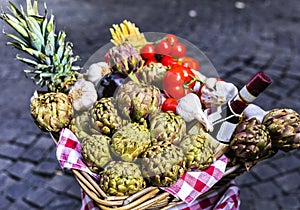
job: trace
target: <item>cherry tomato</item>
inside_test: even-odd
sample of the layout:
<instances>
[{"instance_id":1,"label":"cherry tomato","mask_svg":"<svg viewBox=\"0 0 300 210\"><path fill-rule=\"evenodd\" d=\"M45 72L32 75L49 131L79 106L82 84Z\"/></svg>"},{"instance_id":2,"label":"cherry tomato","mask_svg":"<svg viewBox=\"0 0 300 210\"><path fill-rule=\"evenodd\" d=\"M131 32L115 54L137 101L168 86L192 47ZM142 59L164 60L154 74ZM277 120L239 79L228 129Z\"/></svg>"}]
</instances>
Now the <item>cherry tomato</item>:
<instances>
[{"instance_id":1,"label":"cherry tomato","mask_svg":"<svg viewBox=\"0 0 300 210\"><path fill-rule=\"evenodd\" d=\"M168 34L164 36L164 39L168 41L167 42L172 46L175 45L178 41L177 37L175 35L171 34Z\"/></svg>"},{"instance_id":2,"label":"cherry tomato","mask_svg":"<svg viewBox=\"0 0 300 210\"><path fill-rule=\"evenodd\" d=\"M155 54L155 46L152 44L146 44L146 45L142 47L140 52L142 57L145 59L150 59L154 58Z\"/></svg>"},{"instance_id":3,"label":"cherry tomato","mask_svg":"<svg viewBox=\"0 0 300 210\"><path fill-rule=\"evenodd\" d=\"M170 70L168 70L163 79L163 89L168 96L173 98L177 100L181 98L187 94L192 92L192 90L196 82L194 79L195 77L194 73L188 68L184 67L180 65L173 65Z\"/></svg>"},{"instance_id":4,"label":"cherry tomato","mask_svg":"<svg viewBox=\"0 0 300 210\"><path fill-rule=\"evenodd\" d=\"M165 66L172 67L174 65L178 65L178 64L177 60L176 60L170 56L166 55L165 55L161 58L160 62Z\"/></svg>"},{"instance_id":5,"label":"cherry tomato","mask_svg":"<svg viewBox=\"0 0 300 210\"><path fill-rule=\"evenodd\" d=\"M186 52L186 48L185 45L179 42L175 44L174 44L171 49L170 55L176 58L180 58L184 56L185 56Z\"/></svg>"},{"instance_id":6,"label":"cherry tomato","mask_svg":"<svg viewBox=\"0 0 300 210\"><path fill-rule=\"evenodd\" d=\"M178 101L176 99L172 98L168 98L163 102L161 110L165 112L167 111L171 111L175 113L176 113L176 108L178 104Z\"/></svg>"},{"instance_id":7,"label":"cherry tomato","mask_svg":"<svg viewBox=\"0 0 300 210\"><path fill-rule=\"evenodd\" d=\"M155 53L157 54L164 55L169 55L169 54L171 51L171 46L168 42L167 40L162 40L156 45L155 49Z\"/></svg>"},{"instance_id":8,"label":"cherry tomato","mask_svg":"<svg viewBox=\"0 0 300 210\"><path fill-rule=\"evenodd\" d=\"M200 66L199 62L195 59L191 57L183 57L181 60L183 66L187 67L191 69L199 71L200 70Z\"/></svg>"}]
</instances>

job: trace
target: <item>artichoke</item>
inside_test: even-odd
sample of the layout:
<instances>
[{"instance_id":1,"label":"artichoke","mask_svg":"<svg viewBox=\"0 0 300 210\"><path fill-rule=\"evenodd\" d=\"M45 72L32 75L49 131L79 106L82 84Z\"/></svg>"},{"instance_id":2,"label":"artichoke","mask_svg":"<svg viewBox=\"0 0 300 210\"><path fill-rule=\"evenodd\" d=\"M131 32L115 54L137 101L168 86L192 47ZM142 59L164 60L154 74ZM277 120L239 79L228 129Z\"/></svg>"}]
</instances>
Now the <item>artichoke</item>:
<instances>
[{"instance_id":1,"label":"artichoke","mask_svg":"<svg viewBox=\"0 0 300 210\"><path fill-rule=\"evenodd\" d=\"M109 146L110 138L104 135L98 134L100 135L93 135L83 138L81 146L82 147L81 152L84 161L89 168L91 170L97 173L104 168L104 167L108 162L113 160L112 159L110 153Z\"/></svg>"},{"instance_id":2,"label":"artichoke","mask_svg":"<svg viewBox=\"0 0 300 210\"><path fill-rule=\"evenodd\" d=\"M275 148L280 149L287 152L293 149L299 148L300 146L300 118L299 114L295 111L291 109L272 109L264 118L263 123L267 128L270 134L272 141L272 146Z\"/></svg>"},{"instance_id":3,"label":"artichoke","mask_svg":"<svg viewBox=\"0 0 300 210\"><path fill-rule=\"evenodd\" d=\"M118 71L123 73L127 75L131 73L134 73L142 66L143 62L141 55L139 53L136 48L134 48L131 44L127 43L124 43L113 47L108 51L107 58L108 63L110 68L114 71Z\"/></svg>"},{"instance_id":4,"label":"artichoke","mask_svg":"<svg viewBox=\"0 0 300 210\"><path fill-rule=\"evenodd\" d=\"M231 151L238 160L244 163L247 169L248 170L259 161L268 157L274 154L274 150L272 148L271 139L268 131L266 127L262 124L255 118L249 119L244 119L236 128L234 132L230 143L230 147Z\"/></svg>"},{"instance_id":5,"label":"artichoke","mask_svg":"<svg viewBox=\"0 0 300 210\"><path fill-rule=\"evenodd\" d=\"M168 69L167 67L160 63L153 63L153 62L145 66L140 70L136 73L139 80L140 81L150 85L153 85L159 88L159 89L163 89L162 86L162 81Z\"/></svg>"},{"instance_id":6,"label":"artichoke","mask_svg":"<svg viewBox=\"0 0 300 210\"><path fill-rule=\"evenodd\" d=\"M90 122L90 130L94 133L101 133L111 137L115 131L123 125L123 121L119 116L113 102L113 97L108 97L110 98L102 98L95 103L93 107L93 108L90 109L90 117L91 115Z\"/></svg>"},{"instance_id":7,"label":"artichoke","mask_svg":"<svg viewBox=\"0 0 300 210\"><path fill-rule=\"evenodd\" d=\"M46 93L39 96L34 96L31 103L31 115L34 121L39 128L44 131L53 132L59 132L62 128L67 127L70 122L73 115L73 110L71 101L67 95L63 93L56 93L52 92L50 93Z\"/></svg>"},{"instance_id":8,"label":"artichoke","mask_svg":"<svg viewBox=\"0 0 300 210\"><path fill-rule=\"evenodd\" d=\"M175 144L178 144L186 133L186 124L182 117L179 115L174 114L171 110L166 112L156 112L149 117L150 127L150 129L151 135L154 140L154 142L168 141Z\"/></svg>"},{"instance_id":9,"label":"artichoke","mask_svg":"<svg viewBox=\"0 0 300 210\"><path fill-rule=\"evenodd\" d=\"M117 161L113 161L108 164L100 174L100 179L99 184L102 190L107 194L111 196L126 196L134 194L138 192L146 187L146 183L139 168L137 164L127 162Z\"/></svg>"},{"instance_id":10,"label":"artichoke","mask_svg":"<svg viewBox=\"0 0 300 210\"><path fill-rule=\"evenodd\" d=\"M81 142L83 138L84 138L90 135L90 129L89 131L90 121L90 116L88 111L86 111L72 118L72 119L68 127L74 134L78 139Z\"/></svg>"},{"instance_id":11,"label":"artichoke","mask_svg":"<svg viewBox=\"0 0 300 210\"><path fill-rule=\"evenodd\" d=\"M111 144L112 152L117 156L123 160L128 162L132 162L135 161L138 156L147 149L151 142L150 136L150 132L149 131L145 125L141 125L137 123L128 123L128 124L117 131L113 135L111 140Z\"/></svg>"},{"instance_id":12,"label":"artichoke","mask_svg":"<svg viewBox=\"0 0 300 210\"><path fill-rule=\"evenodd\" d=\"M174 184L183 174L185 172L186 166L183 150L169 142L165 142L158 145L154 145L148 148L141 156L140 162L141 166L141 170L146 180L152 185L161 187L164 186L170 186Z\"/></svg>"},{"instance_id":13,"label":"artichoke","mask_svg":"<svg viewBox=\"0 0 300 210\"><path fill-rule=\"evenodd\" d=\"M187 169L192 171L203 170L207 168L213 162L214 156L214 151L212 146L204 132L200 132L199 134L194 134L186 135L181 142L179 146L179 147L183 149L186 159Z\"/></svg>"},{"instance_id":14,"label":"artichoke","mask_svg":"<svg viewBox=\"0 0 300 210\"><path fill-rule=\"evenodd\" d=\"M129 81L121 86L116 92L115 99L117 108L119 109L121 115L127 119L130 119L134 121L138 121L142 118L146 118L152 113L160 109L161 103L161 96L160 91L157 87L149 85L143 84L144 83L139 84L132 81Z\"/></svg>"}]
</instances>

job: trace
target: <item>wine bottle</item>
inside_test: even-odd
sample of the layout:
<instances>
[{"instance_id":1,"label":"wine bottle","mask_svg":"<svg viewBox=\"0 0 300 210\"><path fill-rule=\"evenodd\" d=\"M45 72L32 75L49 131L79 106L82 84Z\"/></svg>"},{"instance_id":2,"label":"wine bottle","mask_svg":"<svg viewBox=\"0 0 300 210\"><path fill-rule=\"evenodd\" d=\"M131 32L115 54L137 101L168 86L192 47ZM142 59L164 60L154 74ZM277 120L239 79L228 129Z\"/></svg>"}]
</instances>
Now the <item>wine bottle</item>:
<instances>
[{"instance_id":1,"label":"wine bottle","mask_svg":"<svg viewBox=\"0 0 300 210\"><path fill-rule=\"evenodd\" d=\"M213 130L211 134L214 137L219 141L226 144L229 144L232 135L235 129L241 118L242 113L250 103L254 101L258 95L264 91L271 83L271 79L263 72L259 72L253 77L250 80L242 89L238 91L238 94L221 109L220 118L214 122L214 126Z\"/></svg>"}]
</instances>

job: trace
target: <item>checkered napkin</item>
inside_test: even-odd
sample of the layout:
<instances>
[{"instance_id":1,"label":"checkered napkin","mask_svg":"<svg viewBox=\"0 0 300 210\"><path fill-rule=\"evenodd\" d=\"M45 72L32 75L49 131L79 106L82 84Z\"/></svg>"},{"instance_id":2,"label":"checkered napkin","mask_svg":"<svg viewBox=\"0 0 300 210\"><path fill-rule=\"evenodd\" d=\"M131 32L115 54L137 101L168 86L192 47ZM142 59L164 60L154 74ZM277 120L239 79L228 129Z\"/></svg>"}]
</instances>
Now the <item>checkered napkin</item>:
<instances>
[{"instance_id":1,"label":"checkered napkin","mask_svg":"<svg viewBox=\"0 0 300 210\"><path fill-rule=\"evenodd\" d=\"M240 191L238 187L236 186L234 181L231 181L228 185L223 187L204 197L196 200L193 202L189 204L185 203L172 208L169 210L200 210L198 209L205 210L238 210L240 205L240 201L239 197Z\"/></svg>"},{"instance_id":2,"label":"checkered napkin","mask_svg":"<svg viewBox=\"0 0 300 210\"><path fill-rule=\"evenodd\" d=\"M161 188L174 196L181 199L188 204L192 204L196 200L198 196L206 192L217 182L221 179L224 173L226 167L227 161L227 157L223 155L213 162L209 168L204 171L200 172L188 172L183 175L173 186L169 187ZM95 178L98 179L97 175L89 170L89 169L82 160L81 152L81 147L80 143L76 137L69 129L65 128L61 132L59 140L57 147L56 155L59 162L62 168L71 169L75 169L82 170L88 173ZM89 201L90 198L83 191L82 196L83 200L83 204L87 204L82 209L94 209ZM209 196L205 198L210 198L210 194Z\"/></svg>"},{"instance_id":3,"label":"checkered napkin","mask_svg":"<svg viewBox=\"0 0 300 210\"><path fill-rule=\"evenodd\" d=\"M76 169L81 170L86 172L96 179L98 179L98 178L97 174L93 173L89 169L82 160L81 151L81 147L80 143L77 138L69 129L65 128L61 131L61 132L57 146L56 153L57 158L62 168L71 169Z\"/></svg>"},{"instance_id":4,"label":"checkered napkin","mask_svg":"<svg viewBox=\"0 0 300 210\"><path fill-rule=\"evenodd\" d=\"M190 172L184 173L182 177L173 185L169 187L163 189L174 196L179 198L187 203L192 203L200 195L206 192L216 183L221 179L225 171L228 158L224 155L223 155L212 163L210 167L203 171L199 172Z\"/></svg>"}]
</instances>

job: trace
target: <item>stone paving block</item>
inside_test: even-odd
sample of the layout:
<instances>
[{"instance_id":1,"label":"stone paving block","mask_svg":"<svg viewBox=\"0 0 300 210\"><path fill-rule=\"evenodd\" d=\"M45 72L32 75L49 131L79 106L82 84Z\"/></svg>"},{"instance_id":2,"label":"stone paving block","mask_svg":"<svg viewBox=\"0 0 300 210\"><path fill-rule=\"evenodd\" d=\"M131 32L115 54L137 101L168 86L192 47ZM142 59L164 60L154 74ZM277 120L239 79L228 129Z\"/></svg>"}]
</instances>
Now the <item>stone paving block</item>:
<instances>
[{"instance_id":1,"label":"stone paving block","mask_svg":"<svg viewBox=\"0 0 300 210\"><path fill-rule=\"evenodd\" d=\"M281 69L269 67L267 67L263 72L267 74L271 79L273 81L277 81L281 79L284 73ZM273 84L271 84L269 88L268 86L268 89L272 89L273 91L272 87L275 85Z\"/></svg>"},{"instance_id":2,"label":"stone paving block","mask_svg":"<svg viewBox=\"0 0 300 210\"><path fill-rule=\"evenodd\" d=\"M7 158L12 159L14 160L19 158L23 153L25 149L24 148L24 147L12 144L7 143L2 145L1 144L0 151L0 156L6 157Z\"/></svg>"},{"instance_id":3,"label":"stone paving block","mask_svg":"<svg viewBox=\"0 0 300 210\"><path fill-rule=\"evenodd\" d=\"M295 192L299 192L300 186L300 181L299 183L300 177L300 172L298 171L299 172L295 171L297 172L292 172L284 174L275 178L275 180L278 186L280 186L283 190L284 192L288 193Z\"/></svg>"},{"instance_id":4,"label":"stone paving block","mask_svg":"<svg viewBox=\"0 0 300 210\"><path fill-rule=\"evenodd\" d=\"M6 129L1 129L0 143L1 142L7 142L12 141L15 137L16 139L17 133L15 128L4 128Z\"/></svg>"},{"instance_id":5,"label":"stone paving block","mask_svg":"<svg viewBox=\"0 0 300 210\"><path fill-rule=\"evenodd\" d=\"M245 200L254 199L255 197L255 195L253 191L250 187L240 187L241 192L240 193L240 198L241 200Z\"/></svg>"},{"instance_id":6,"label":"stone paving block","mask_svg":"<svg viewBox=\"0 0 300 210\"><path fill-rule=\"evenodd\" d=\"M2 158L0 158L0 164L1 162L0 167L0 171L7 169L7 167L9 167L12 163L12 161L8 159Z\"/></svg>"},{"instance_id":7,"label":"stone paving block","mask_svg":"<svg viewBox=\"0 0 300 210\"><path fill-rule=\"evenodd\" d=\"M49 203L44 209L47 210L69 210L80 209L81 203L79 200L68 197L68 196L61 195L60 194L59 199L56 199Z\"/></svg>"},{"instance_id":8,"label":"stone paving block","mask_svg":"<svg viewBox=\"0 0 300 210\"><path fill-rule=\"evenodd\" d=\"M55 191L59 192L63 192L67 190L67 188L74 184L78 185L78 184L74 177L65 175L56 175L47 183L47 187L48 186Z\"/></svg>"},{"instance_id":9,"label":"stone paving block","mask_svg":"<svg viewBox=\"0 0 300 210\"><path fill-rule=\"evenodd\" d=\"M68 188L66 192L67 192L67 194L81 201L81 194L80 187L78 183L77 182L76 184L74 179L74 183Z\"/></svg>"},{"instance_id":10,"label":"stone paving block","mask_svg":"<svg viewBox=\"0 0 300 210\"><path fill-rule=\"evenodd\" d=\"M45 187L47 183L51 180L51 177L42 176L34 173L35 172L33 172L25 174L23 178L24 182L26 182L30 184L31 186L41 188L41 187Z\"/></svg>"},{"instance_id":11,"label":"stone paving block","mask_svg":"<svg viewBox=\"0 0 300 210\"><path fill-rule=\"evenodd\" d=\"M266 180L271 178L274 177L280 173L271 166L262 162L260 163L259 163L252 168L250 173L252 173L256 176L261 180Z\"/></svg>"},{"instance_id":12,"label":"stone paving block","mask_svg":"<svg viewBox=\"0 0 300 210\"><path fill-rule=\"evenodd\" d=\"M299 114L300 108L300 101L296 101L295 103L295 99L291 98L284 98L278 101L277 102L276 107L281 108L289 108L294 110L298 112Z\"/></svg>"},{"instance_id":13,"label":"stone paving block","mask_svg":"<svg viewBox=\"0 0 300 210\"><path fill-rule=\"evenodd\" d=\"M299 197L293 196L279 196L277 200L278 204L282 209L286 209L293 210L299 209L300 203Z\"/></svg>"},{"instance_id":14,"label":"stone paving block","mask_svg":"<svg viewBox=\"0 0 300 210\"><path fill-rule=\"evenodd\" d=\"M5 192L5 197L6 195L9 199L16 200L20 199L27 195L27 194L31 192L32 188L33 187L24 182L18 182L8 187Z\"/></svg>"},{"instance_id":15,"label":"stone paving block","mask_svg":"<svg viewBox=\"0 0 300 210\"><path fill-rule=\"evenodd\" d=\"M256 209L255 208L253 204L253 201L251 200L241 200L240 209L241 210L258 210Z\"/></svg>"},{"instance_id":16,"label":"stone paving block","mask_svg":"<svg viewBox=\"0 0 300 210\"><path fill-rule=\"evenodd\" d=\"M257 199L259 200L255 200L255 204L254 206L255 210L268 210L266 209L275 210L280 210L280 207L275 203L269 200L265 200Z\"/></svg>"},{"instance_id":17,"label":"stone paving block","mask_svg":"<svg viewBox=\"0 0 300 210\"><path fill-rule=\"evenodd\" d=\"M0 192L3 192L4 191L12 185L18 182L12 178L7 174L3 172L1 172L0 175Z\"/></svg>"},{"instance_id":18,"label":"stone paving block","mask_svg":"<svg viewBox=\"0 0 300 210\"><path fill-rule=\"evenodd\" d=\"M235 180L237 183L238 184L241 186L246 186L244 185L248 186L252 184L253 183L257 182L257 180L253 175L252 173L246 172L245 173L235 178Z\"/></svg>"},{"instance_id":19,"label":"stone paving block","mask_svg":"<svg viewBox=\"0 0 300 210\"><path fill-rule=\"evenodd\" d=\"M33 210L34 208L34 207L30 205L21 199L18 200L12 204L10 205L9 206L6 210Z\"/></svg>"},{"instance_id":20,"label":"stone paving block","mask_svg":"<svg viewBox=\"0 0 300 210\"><path fill-rule=\"evenodd\" d=\"M11 203L5 196L1 195L0 196L0 209L7 209L7 208L10 204Z\"/></svg>"},{"instance_id":21,"label":"stone paving block","mask_svg":"<svg viewBox=\"0 0 300 210\"><path fill-rule=\"evenodd\" d=\"M300 158L295 156L296 155L288 155L277 159L275 159L269 162L279 171L282 172L286 172L299 169L300 167Z\"/></svg>"},{"instance_id":22,"label":"stone paving block","mask_svg":"<svg viewBox=\"0 0 300 210\"><path fill-rule=\"evenodd\" d=\"M7 167L7 172L12 176L18 179L22 179L24 175L28 173L33 167L34 169L34 164L27 162L21 161L21 160L16 162L8 168Z\"/></svg>"},{"instance_id":23,"label":"stone paving block","mask_svg":"<svg viewBox=\"0 0 300 210\"><path fill-rule=\"evenodd\" d=\"M26 134L24 135L18 136L15 141L16 143L27 146L31 146L34 142L36 139L36 135L30 134Z\"/></svg>"},{"instance_id":24,"label":"stone paving block","mask_svg":"<svg viewBox=\"0 0 300 210\"><path fill-rule=\"evenodd\" d=\"M36 173L41 175L50 176L54 174L57 164L56 162L45 160L46 161L42 161L32 170Z\"/></svg>"},{"instance_id":25,"label":"stone paving block","mask_svg":"<svg viewBox=\"0 0 300 210\"><path fill-rule=\"evenodd\" d=\"M55 198L56 194L48 189L42 188L37 188L39 189L30 190L26 196L25 195L25 200L31 204L39 208L44 208Z\"/></svg>"},{"instance_id":26,"label":"stone paving block","mask_svg":"<svg viewBox=\"0 0 300 210\"><path fill-rule=\"evenodd\" d=\"M271 61L272 55L270 54L259 52L260 53L256 53L254 58L251 63L251 65L255 67L255 68L262 69L268 66L270 61Z\"/></svg>"},{"instance_id":27,"label":"stone paving block","mask_svg":"<svg viewBox=\"0 0 300 210\"><path fill-rule=\"evenodd\" d=\"M39 162L43 159L46 154L45 155L45 150L43 149L31 147L27 150L26 150L22 156L22 159L26 159L25 160L37 163Z\"/></svg>"},{"instance_id":28,"label":"stone paving block","mask_svg":"<svg viewBox=\"0 0 300 210\"><path fill-rule=\"evenodd\" d=\"M51 138L50 135L47 135L39 137L37 141L33 146L35 148L39 148L45 150L45 151L51 149L49 148L55 147L55 144Z\"/></svg>"},{"instance_id":29,"label":"stone paving block","mask_svg":"<svg viewBox=\"0 0 300 210\"><path fill-rule=\"evenodd\" d=\"M257 196L262 199L269 199L277 197L275 196L280 196L281 194L282 193L280 188L272 181L265 181L267 182L257 183L252 185L251 187L254 191Z\"/></svg>"}]
</instances>

